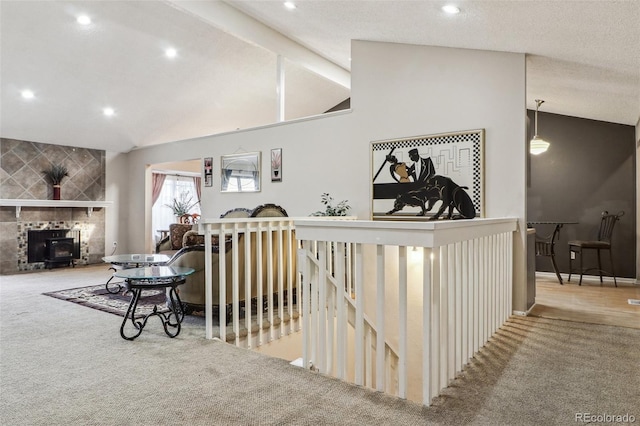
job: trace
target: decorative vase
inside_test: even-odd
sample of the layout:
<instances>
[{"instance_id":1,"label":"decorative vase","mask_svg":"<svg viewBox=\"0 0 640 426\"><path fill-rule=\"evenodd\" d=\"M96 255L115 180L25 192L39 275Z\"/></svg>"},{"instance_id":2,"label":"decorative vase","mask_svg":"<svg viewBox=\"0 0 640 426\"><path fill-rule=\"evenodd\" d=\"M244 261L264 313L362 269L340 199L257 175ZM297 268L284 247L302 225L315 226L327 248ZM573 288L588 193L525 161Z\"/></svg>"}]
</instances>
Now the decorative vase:
<instances>
[{"instance_id":1,"label":"decorative vase","mask_svg":"<svg viewBox=\"0 0 640 426\"><path fill-rule=\"evenodd\" d=\"M53 185L53 200L60 200L61 185Z\"/></svg>"}]
</instances>

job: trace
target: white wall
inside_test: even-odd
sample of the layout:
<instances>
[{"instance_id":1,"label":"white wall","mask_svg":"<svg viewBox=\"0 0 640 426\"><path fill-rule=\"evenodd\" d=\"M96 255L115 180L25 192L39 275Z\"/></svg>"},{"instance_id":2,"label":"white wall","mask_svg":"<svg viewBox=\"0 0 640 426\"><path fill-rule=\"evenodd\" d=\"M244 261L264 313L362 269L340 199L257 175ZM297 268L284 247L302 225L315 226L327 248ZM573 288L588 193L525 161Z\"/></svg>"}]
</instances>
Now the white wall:
<instances>
[{"instance_id":1,"label":"white wall","mask_svg":"<svg viewBox=\"0 0 640 426\"><path fill-rule=\"evenodd\" d=\"M172 162L160 163L152 165L151 169L154 171L163 171L176 172L178 171L194 173L201 173L202 165L200 159L196 159L198 160Z\"/></svg>"},{"instance_id":2,"label":"white wall","mask_svg":"<svg viewBox=\"0 0 640 426\"><path fill-rule=\"evenodd\" d=\"M351 105L359 140L363 142L363 157L368 149L367 141L485 128L485 161L484 168L485 190L485 217L501 217L508 216L520 218L519 233L514 239L514 287L521 288L526 285L526 260L525 256L526 236L526 136L525 55L519 54L384 43L352 42L352 96ZM360 177L358 184L367 190L371 175L365 162L356 176ZM514 300L514 309L525 311L526 300Z\"/></svg>"},{"instance_id":3,"label":"white wall","mask_svg":"<svg viewBox=\"0 0 640 426\"><path fill-rule=\"evenodd\" d=\"M485 212L487 217L514 216L520 218L520 232L515 243L516 285L525 283L525 167L526 153L525 56L520 54L358 41L352 43L352 111L310 120L300 120L261 128L178 142L136 150L128 154L130 196L121 204L128 217L142 217L150 198L145 192L145 169L148 164L208 157L214 157L214 187L203 188L202 208L204 217L215 217L233 207L252 207L269 202L282 205L291 216L305 216L321 208L320 194L327 191L337 200L348 199L357 217L370 218L371 173L370 142L376 140L485 128ZM219 159L221 155L247 151L262 151L262 192L248 194L220 194ZM151 230L135 221L130 221L128 251L148 251ZM271 148L283 148L283 183L271 183L269 177L269 157Z\"/></svg>"}]
</instances>

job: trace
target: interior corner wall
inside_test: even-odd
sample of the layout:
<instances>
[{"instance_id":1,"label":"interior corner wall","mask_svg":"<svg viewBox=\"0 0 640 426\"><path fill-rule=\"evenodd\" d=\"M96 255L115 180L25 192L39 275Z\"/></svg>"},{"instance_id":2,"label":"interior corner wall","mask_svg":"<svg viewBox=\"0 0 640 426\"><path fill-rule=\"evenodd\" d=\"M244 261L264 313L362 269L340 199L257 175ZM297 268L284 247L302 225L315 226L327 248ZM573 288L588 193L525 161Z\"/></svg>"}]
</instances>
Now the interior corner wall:
<instances>
[{"instance_id":1,"label":"interior corner wall","mask_svg":"<svg viewBox=\"0 0 640 426\"><path fill-rule=\"evenodd\" d=\"M130 252L128 240L128 236L130 229L136 226L135 218L130 221L129 218L134 218L141 215L131 214L127 208L127 202L130 188L129 177L128 158L127 154L106 151L105 199L113 202L113 205L105 209L105 255L109 255L116 250L115 253L120 254ZM117 242L117 248L113 245Z\"/></svg>"},{"instance_id":2,"label":"interior corner wall","mask_svg":"<svg viewBox=\"0 0 640 426\"><path fill-rule=\"evenodd\" d=\"M520 232L514 244L516 281L526 282L524 247L525 237L525 137L526 133L525 76L525 56L521 54L359 41L352 42L352 111L332 113L318 118L300 120L138 149L128 153L128 198L123 204L129 218L140 217L145 209L145 168L150 164L213 156L213 187L202 187L202 210L204 218L214 218L234 207L252 208L263 203L281 204L291 216L306 216L322 208L319 196L327 191L337 201L347 199L352 207L351 213L362 219L369 219L371 206L371 142L377 140L485 128L484 192L486 217L517 217L520 221ZM262 187L259 193L220 193L220 155L253 151L262 152ZM129 251L144 251L152 249L145 239L145 226L129 220ZM274 148L282 148L282 182L270 182L270 151Z\"/></svg>"},{"instance_id":3,"label":"interior corner wall","mask_svg":"<svg viewBox=\"0 0 640 426\"><path fill-rule=\"evenodd\" d=\"M636 203L638 203L640 199L640 116L638 120L635 127L636 145ZM640 283L640 206L636 205L636 284Z\"/></svg>"}]
</instances>

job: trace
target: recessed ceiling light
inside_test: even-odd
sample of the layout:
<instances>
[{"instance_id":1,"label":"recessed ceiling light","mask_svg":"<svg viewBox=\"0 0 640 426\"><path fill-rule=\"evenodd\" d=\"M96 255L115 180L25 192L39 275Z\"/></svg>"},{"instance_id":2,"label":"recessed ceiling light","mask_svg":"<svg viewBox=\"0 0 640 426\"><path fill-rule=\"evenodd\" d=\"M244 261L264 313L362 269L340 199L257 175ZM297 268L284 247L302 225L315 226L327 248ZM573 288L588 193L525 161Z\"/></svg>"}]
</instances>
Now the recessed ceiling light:
<instances>
[{"instance_id":1,"label":"recessed ceiling light","mask_svg":"<svg viewBox=\"0 0 640 426\"><path fill-rule=\"evenodd\" d=\"M460 13L460 8L454 5L446 5L442 7L442 9L443 11L448 14L456 14Z\"/></svg>"},{"instance_id":2,"label":"recessed ceiling light","mask_svg":"<svg viewBox=\"0 0 640 426\"><path fill-rule=\"evenodd\" d=\"M105 116L113 116L115 113L114 109L109 107L107 107L103 109L103 112Z\"/></svg>"},{"instance_id":3,"label":"recessed ceiling light","mask_svg":"<svg viewBox=\"0 0 640 426\"><path fill-rule=\"evenodd\" d=\"M177 50L173 48L167 48L165 51L165 55L169 58L175 58L177 55Z\"/></svg>"},{"instance_id":4,"label":"recessed ceiling light","mask_svg":"<svg viewBox=\"0 0 640 426\"><path fill-rule=\"evenodd\" d=\"M35 97L34 92L30 90L23 90L21 93L22 97L26 99L31 99Z\"/></svg>"},{"instance_id":5,"label":"recessed ceiling light","mask_svg":"<svg viewBox=\"0 0 640 426\"><path fill-rule=\"evenodd\" d=\"M288 9L291 10L296 9L296 5L292 2L290 1L286 1L288 2L284 2L284 6Z\"/></svg>"},{"instance_id":6,"label":"recessed ceiling light","mask_svg":"<svg viewBox=\"0 0 640 426\"><path fill-rule=\"evenodd\" d=\"M77 17L77 22L80 24L85 26L91 24L91 22L92 22L90 17L86 15L81 15Z\"/></svg>"}]
</instances>

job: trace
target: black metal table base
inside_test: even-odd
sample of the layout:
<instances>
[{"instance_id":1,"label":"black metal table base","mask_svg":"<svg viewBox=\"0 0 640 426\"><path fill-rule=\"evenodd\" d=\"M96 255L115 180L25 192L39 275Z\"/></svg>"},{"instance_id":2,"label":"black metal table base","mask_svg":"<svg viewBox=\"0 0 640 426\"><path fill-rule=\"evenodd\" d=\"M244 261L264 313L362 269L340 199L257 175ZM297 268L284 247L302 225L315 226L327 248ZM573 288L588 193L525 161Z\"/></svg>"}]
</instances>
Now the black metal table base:
<instances>
[{"instance_id":1,"label":"black metal table base","mask_svg":"<svg viewBox=\"0 0 640 426\"><path fill-rule=\"evenodd\" d=\"M120 329L120 334L123 339L128 340L133 340L141 334L149 318L153 316L157 316L161 319L164 330L167 335L172 338L178 336L181 330L181 324L184 318L184 312L182 308L182 303L176 290L177 286L185 283L185 277L176 279L136 280L129 280L125 281L125 287L131 292L132 296L130 304ZM171 303L167 303L168 312L160 312L157 305L154 306L153 311L140 320L136 320L135 314L142 291L142 290L157 289L160 288L164 289L169 288L169 299ZM132 335L128 335L124 328L129 320L138 333Z\"/></svg>"},{"instance_id":2,"label":"black metal table base","mask_svg":"<svg viewBox=\"0 0 640 426\"><path fill-rule=\"evenodd\" d=\"M114 278L113 274L106 283L105 286L107 292L111 294L117 294L121 291L122 287L121 284L124 282L117 282L111 283L111 282ZM115 273L116 269L112 265L109 269L114 271Z\"/></svg>"}]
</instances>

